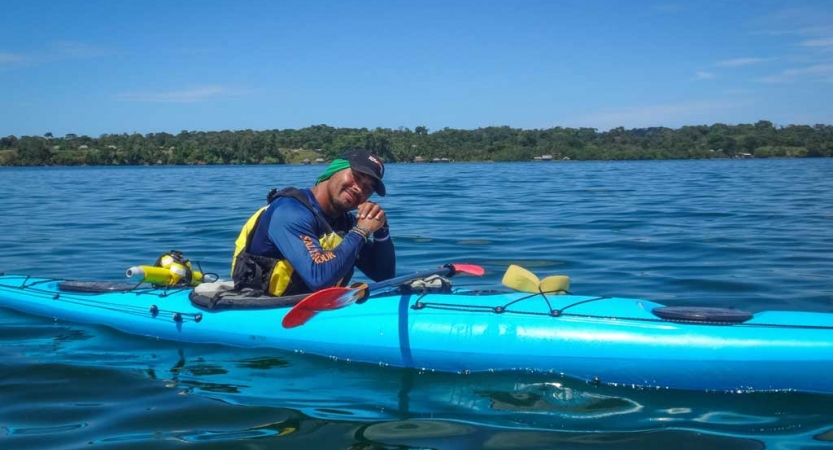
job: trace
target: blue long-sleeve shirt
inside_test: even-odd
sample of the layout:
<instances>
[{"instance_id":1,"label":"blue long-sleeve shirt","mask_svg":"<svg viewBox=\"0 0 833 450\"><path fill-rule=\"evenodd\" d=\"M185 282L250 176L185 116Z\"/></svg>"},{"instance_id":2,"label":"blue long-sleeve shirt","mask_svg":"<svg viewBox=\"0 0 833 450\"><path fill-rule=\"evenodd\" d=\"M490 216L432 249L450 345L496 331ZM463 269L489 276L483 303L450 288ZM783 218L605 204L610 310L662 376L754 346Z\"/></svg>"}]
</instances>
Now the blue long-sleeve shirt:
<instances>
[{"instance_id":1,"label":"blue long-sleeve shirt","mask_svg":"<svg viewBox=\"0 0 833 450\"><path fill-rule=\"evenodd\" d=\"M346 213L334 219L327 217L310 189L301 189L310 206L319 214L313 214L308 208L292 197L280 197L273 201L263 213L254 234L249 250L251 254L287 260L295 269L290 286L285 295L315 291L336 285L341 279L343 284L347 284L356 266L367 276L375 281L391 278L395 275L395 251L386 226L374 233L374 239L365 242L360 234L348 231L358 222L354 214ZM318 239L329 231L322 221L327 221L332 230L343 235L343 242L331 250L322 250Z\"/></svg>"}]
</instances>

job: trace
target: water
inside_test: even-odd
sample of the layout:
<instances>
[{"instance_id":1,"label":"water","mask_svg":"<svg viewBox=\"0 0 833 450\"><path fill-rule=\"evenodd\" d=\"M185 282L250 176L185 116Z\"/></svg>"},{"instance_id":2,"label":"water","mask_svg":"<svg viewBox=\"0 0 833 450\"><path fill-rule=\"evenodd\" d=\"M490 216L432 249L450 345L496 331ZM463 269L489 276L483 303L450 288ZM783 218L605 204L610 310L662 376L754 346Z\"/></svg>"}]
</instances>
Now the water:
<instances>
[{"instance_id":1,"label":"water","mask_svg":"<svg viewBox=\"0 0 833 450\"><path fill-rule=\"evenodd\" d=\"M0 310L0 449L152 448L193 447L207 448L436 449L488 448L493 449L589 448L610 449L708 448L833 448L833 417L829 396L788 393L709 393L598 386L555 376L524 374L444 374L397 370L270 350L243 350L155 341L122 334L102 327L82 326ZM379 200L388 213L398 257L398 273L421 270L448 262L471 262L487 268L485 278L457 278L456 286L496 287L507 265L519 264L542 276L568 273L575 293L645 298L667 304L730 306L751 310L784 309L833 312L833 159L815 160L758 160L389 165L386 183L390 196ZM264 201L268 187L305 186L324 169L319 166L222 167L0 168L0 271L65 278L121 280L127 266L152 263L160 253L176 248L207 270L226 276L234 239L246 218Z\"/></svg>"}]
</instances>

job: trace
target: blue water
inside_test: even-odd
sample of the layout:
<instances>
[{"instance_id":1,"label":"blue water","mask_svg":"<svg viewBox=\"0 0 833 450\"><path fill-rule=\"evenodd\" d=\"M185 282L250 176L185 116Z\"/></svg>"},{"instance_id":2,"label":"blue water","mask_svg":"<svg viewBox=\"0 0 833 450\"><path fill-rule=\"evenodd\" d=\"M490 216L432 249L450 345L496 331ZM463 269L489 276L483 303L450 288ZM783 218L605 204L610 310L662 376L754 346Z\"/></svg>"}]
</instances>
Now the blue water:
<instances>
[{"instance_id":1,"label":"blue water","mask_svg":"<svg viewBox=\"0 0 833 450\"><path fill-rule=\"evenodd\" d=\"M457 375L396 370L277 351L186 345L128 336L102 327L84 326L0 310L0 449L75 449L92 445L110 448L257 448L386 449L390 448L491 449L591 448L618 449L705 448L833 448L833 413L830 396L783 393L709 393L599 386L573 380L528 374ZM397 249L399 273L421 270L449 262L474 262L488 269L485 278L456 278L455 286L497 287L508 264L519 264L541 275L570 274L574 293L645 298L667 304L730 306L749 310L786 309L833 312L833 159L809 160L757 160L389 165L386 182L390 196L376 200L386 209ZM238 228L263 201L270 186L307 186L324 168L313 166L221 167L0 168L0 271L64 278L122 280L126 267L152 263L160 253L177 248L208 271L225 276Z\"/></svg>"}]
</instances>

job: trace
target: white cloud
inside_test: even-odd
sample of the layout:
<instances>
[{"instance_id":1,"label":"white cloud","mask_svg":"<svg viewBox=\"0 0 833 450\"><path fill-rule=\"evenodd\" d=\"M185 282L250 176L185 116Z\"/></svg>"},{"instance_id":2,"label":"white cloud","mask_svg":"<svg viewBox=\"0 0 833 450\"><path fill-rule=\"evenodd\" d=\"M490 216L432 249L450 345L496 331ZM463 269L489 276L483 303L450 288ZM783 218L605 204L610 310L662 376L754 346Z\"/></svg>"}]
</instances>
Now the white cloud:
<instances>
[{"instance_id":1,"label":"white cloud","mask_svg":"<svg viewBox=\"0 0 833 450\"><path fill-rule=\"evenodd\" d=\"M28 62L32 59L28 56L23 54L15 53L0 53L0 64L11 64Z\"/></svg>"},{"instance_id":2,"label":"white cloud","mask_svg":"<svg viewBox=\"0 0 833 450\"><path fill-rule=\"evenodd\" d=\"M798 36L806 40L799 43L804 47L825 49L833 46L833 13L828 9L823 9L808 7L802 8L783 9L777 12L759 17L752 22L761 28L759 34L783 36Z\"/></svg>"},{"instance_id":3,"label":"white cloud","mask_svg":"<svg viewBox=\"0 0 833 450\"><path fill-rule=\"evenodd\" d=\"M747 57L745 58L739 58L728 60L720 61L716 63L717 66L724 67L735 67L746 66L760 63L772 60L772 58L761 58Z\"/></svg>"},{"instance_id":4,"label":"white cloud","mask_svg":"<svg viewBox=\"0 0 833 450\"><path fill-rule=\"evenodd\" d=\"M758 17L752 22L758 25L767 28L779 34L817 34L831 29L830 20L833 16L829 10L809 7L798 7L784 9Z\"/></svg>"},{"instance_id":5,"label":"white cloud","mask_svg":"<svg viewBox=\"0 0 833 450\"><path fill-rule=\"evenodd\" d=\"M680 3L663 3L661 4L657 4L653 6L653 9L657 11L668 12L673 12L682 11L688 9L686 4Z\"/></svg>"},{"instance_id":6,"label":"white cloud","mask_svg":"<svg viewBox=\"0 0 833 450\"><path fill-rule=\"evenodd\" d=\"M189 89L176 91L156 92L132 92L119 94L114 98L124 101L147 102L180 103L190 103L225 97L241 96L246 92L242 90L232 90L216 85L209 85L205 86L200 86Z\"/></svg>"},{"instance_id":7,"label":"white cloud","mask_svg":"<svg viewBox=\"0 0 833 450\"><path fill-rule=\"evenodd\" d=\"M105 49L78 42L63 41L53 43L49 48L40 50L30 54L12 53L10 52L0 53L0 65L25 64L29 65L79 59L88 59L112 54L113 52Z\"/></svg>"},{"instance_id":8,"label":"white cloud","mask_svg":"<svg viewBox=\"0 0 833 450\"><path fill-rule=\"evenodd\" d=\"M776 75L774 76L765 77L754 80L761 83L788 83L796 81L785 76Z\"/></svg>"},{"instance_id":9,"label":"white cloud","mask_svg":"<svg viewBox=\"0 0 833 450\"><path fill-rule=\"evenodd\" d=\"M730 95L743 95L752 93L752 91L747 89L729 89L724 91L725 94Z\"/></svg>"},{"instance_id":10,"label":"white cloud","mask_svg":"<svg viewBox=\"0 0 833 450\"><path fill-rule=\"evenodd\" d=\"M802 75L825 74L833 74L833 64L821 64L799 69L789 69L784 71L784 75Z\"/></svg>"},{"instance_id":11,"label":"white cloud","mask_svg":"<svg viewBox=\"0 0 833 450\"><path fill-rule=\"evenodd\" d=\"M50 53L46 58L51 59L86 59L104 56L113 52L102 48L83 43L70 41L61 41L53 43Z\"/></svg>"},{"instance_id":12,"label":"white cloud","mask_svg":"<svg viewBox=\"0 0 833 450\"><path fill-rule=\"evenodd\" d=\"M683 124L714 122L724 112L742 107L744 103L736 101L730 102L722 101L704 101L678 104L650 105L621 108L616 108L604 110L577 118L575 126L586 126L605 130L621 126L628 128L659 126L675 126Z\"/></svg>"},{"instance_id":13,"label":"white cloud","mask_svg":"<svg viewBox=\"0 0 833 450\"><path fill-rule=\"evenodd\" d=\"M833 36L833 26L829 25L822 25L820 26L815 26L803 28L798 31L798 34L802 36L814 37L825 36ZM833 19L833 15L829 17L830 17L830 19Z\"/></svg>"},{"instance_id":14,"label":"white cloud","mask_svg":"<svg viewBox=\"0 0 833 450\"><path fill-rule=\"evenodd\" d=\"M801 42L801 45L807 47L833 47L833 37L828 37L826 38L814 39Z\"/></svg>"},{"instance_id":15,"label":"white cloud","mask_svg":"<svg viewBox=\"0 0 833 450\"><path fill-rule=\"evenodd\" d=\"M693 79L696 80L702 80L713 79L717 76L714 73L702 71L697 71Z\"/></svg>"},{"instance_id":16,"label":"white cloud","mask_svg":"<svg viewBox=\"0 0 833 450\"><path fill-rule=\"evenodd\" d=\"M801 81L822 81L833 75L833 64L820 64L802 68L784 70L781 74L762 78L755 81L766 83L791 83Z\"/></svg>"}]
</instances>

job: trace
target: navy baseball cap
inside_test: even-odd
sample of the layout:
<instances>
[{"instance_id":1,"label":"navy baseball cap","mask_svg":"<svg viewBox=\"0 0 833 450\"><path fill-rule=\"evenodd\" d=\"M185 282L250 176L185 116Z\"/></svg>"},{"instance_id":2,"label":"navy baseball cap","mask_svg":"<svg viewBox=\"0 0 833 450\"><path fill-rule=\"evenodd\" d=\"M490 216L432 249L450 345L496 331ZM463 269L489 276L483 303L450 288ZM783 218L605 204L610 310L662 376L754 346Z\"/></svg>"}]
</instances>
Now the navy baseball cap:
<instances>
[{"instance_id":1,"label":"navy baseball cap","mask_svg":"<svg viewBox=\"0 0 833 450\"><path fill-rule=\"evenodd\" d=\"M351 169L370 176L376 180L374 191L381 196L386 196L386 189L382 180L385 170L382 160L377 156L364 150L349 150L338 158L349 161Z\"/></svg>"}]
</instances>

